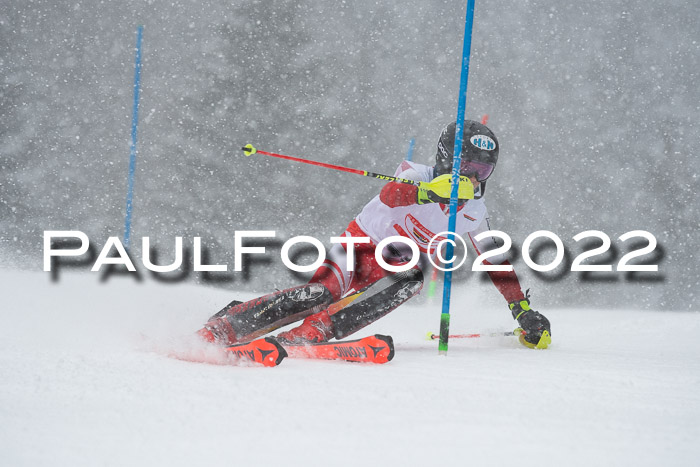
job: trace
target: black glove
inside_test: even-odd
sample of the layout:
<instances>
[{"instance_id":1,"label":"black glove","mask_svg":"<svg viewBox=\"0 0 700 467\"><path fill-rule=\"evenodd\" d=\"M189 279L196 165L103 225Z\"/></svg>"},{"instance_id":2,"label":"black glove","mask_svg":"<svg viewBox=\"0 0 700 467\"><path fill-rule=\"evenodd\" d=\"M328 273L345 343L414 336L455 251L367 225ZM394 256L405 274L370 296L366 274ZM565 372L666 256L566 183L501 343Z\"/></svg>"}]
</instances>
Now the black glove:
<instances>
[{"instance_id":1,"label":"black glove","mask_svg":"<svg viewBox=\"0 0 700 467\"><path fill-rule=\"evenodd\" d=\"M523 332L520 334L520 341L526 346L532 348L545 349L551 342L551 330L549 321L544 315L530 308L530 299L526 297L525 299L510 303L509 307L512 313L513 318L517 320Z\"/></svg>"}]
</instances>

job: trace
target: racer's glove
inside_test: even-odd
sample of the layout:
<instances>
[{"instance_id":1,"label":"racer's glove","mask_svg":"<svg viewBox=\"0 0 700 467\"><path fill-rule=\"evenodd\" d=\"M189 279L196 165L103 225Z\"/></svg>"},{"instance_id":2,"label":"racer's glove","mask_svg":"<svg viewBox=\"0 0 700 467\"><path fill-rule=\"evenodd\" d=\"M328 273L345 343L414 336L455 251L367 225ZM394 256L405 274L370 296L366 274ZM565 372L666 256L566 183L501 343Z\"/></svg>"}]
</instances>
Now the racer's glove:
<instances>
[{"instance_id":1,"label":"racer's glove","mask_svg":"<svg viewBox=\"0 0 700 467\"><path fill-rule=\"evenodd\" d=\"M417 204L440 203L449 204L451 192L451 174L444 174L435 178L429 182L420 182L417 191ZM460 175L460 181L458 191L458 198L462 204L467 200L474 198L474 188L470 180L466 177Z\"/></svg>"},{"instance_id":2,"label":"racer's glove","mask_svg":"<svg viewBox=\"0 0 700 467\"><path fill-rule=\"evenodd\" d=\"M547 318L537 311L530 308L530 299L526 297L525 299L510 303L509 305L513 318L517 320L522 330L518 338L522 344L530 348L546 349L551 342L551 333L550 324Z\"/></svg>"}]
</instances>

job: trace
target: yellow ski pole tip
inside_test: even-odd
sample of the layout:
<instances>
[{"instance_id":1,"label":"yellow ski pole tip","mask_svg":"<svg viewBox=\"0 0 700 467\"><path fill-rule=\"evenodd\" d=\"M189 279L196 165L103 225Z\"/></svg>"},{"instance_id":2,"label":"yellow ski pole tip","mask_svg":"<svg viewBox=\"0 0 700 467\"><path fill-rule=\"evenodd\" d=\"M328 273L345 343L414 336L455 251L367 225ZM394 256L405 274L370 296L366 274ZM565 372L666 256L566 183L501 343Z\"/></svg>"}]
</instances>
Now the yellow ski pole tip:
<instances>
[{"instance_id":1,"label":"yellow ski pole tip","mask_svg":"<svg viewBox=\"0 0 700 467\"><path fill-rule=\"evenodd\" d=\"M248 156L250 156L256 153L257 151L257 149L250 144L246 144L242 149L243 150L245 155Z\"/></svg>"},{"instance_id":2,"label":"yellow ski pole tip","mask_svg":"<svg viewBox=\"0 0 700 467\"><path fill-rule=\"evenodd\" d=\"M432 341L433 339L433 334L430 330L429 332L427 332L426 336L426 340L428 340Z\"/></svg>"}]
</instances>

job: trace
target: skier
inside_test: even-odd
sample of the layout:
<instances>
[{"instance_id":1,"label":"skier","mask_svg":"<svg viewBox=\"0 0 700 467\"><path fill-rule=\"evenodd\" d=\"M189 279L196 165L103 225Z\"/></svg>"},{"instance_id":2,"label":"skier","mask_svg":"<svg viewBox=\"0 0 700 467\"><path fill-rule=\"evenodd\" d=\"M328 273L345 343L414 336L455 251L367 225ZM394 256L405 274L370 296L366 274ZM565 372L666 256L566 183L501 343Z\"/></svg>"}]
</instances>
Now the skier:
<instances>
[{"instance_id":1,"label":"skier","mask_svg":"<svg viewBox=\"0 0 700 467\"><path fill-rule=\"evenodd\" d=\"M324 342L332 338L340 339L353 333L382 317L419 292L422 287L425 255L436 255L436 242L429 242L437 233L445 231L448 223L452 165L456 123L446 125L439 137L434 167L403 161L395 173L397 177L420 181L420 186L393 182L386 184L378 195L373 198L351 222L342 236L351 242L358 241L358 237L369 237L369 243L335 244L330 250L326 259L307 284L274 293L243 303L234 301L211 318L199 333L205 340L226 345L247 342L303 318L302 324L277 336L278 341L291 344ZM464 126L456 231L458 235L469 237L478 254L498 247L492 236L476 242L475 236L490 229L487 211L483 198L487 180L495 168L500 146L494 133L483 124L467 119ZM523 331L519 341L531 348L546 348L551 341L550 323L545 316L530 307L529 295L523 294L516 272L512 271L488 271L490 279L505 299L514 318ZM393 273L382 268L375 257L376 245L385 238L398 235L412 240L421 251L422 261L407 271ZM403 244L395 241L381 252L386 263L394 266L405 265L411 258ZM499 254L484 264L510 265L505 257Z\"/></svg>"}]
</instances>

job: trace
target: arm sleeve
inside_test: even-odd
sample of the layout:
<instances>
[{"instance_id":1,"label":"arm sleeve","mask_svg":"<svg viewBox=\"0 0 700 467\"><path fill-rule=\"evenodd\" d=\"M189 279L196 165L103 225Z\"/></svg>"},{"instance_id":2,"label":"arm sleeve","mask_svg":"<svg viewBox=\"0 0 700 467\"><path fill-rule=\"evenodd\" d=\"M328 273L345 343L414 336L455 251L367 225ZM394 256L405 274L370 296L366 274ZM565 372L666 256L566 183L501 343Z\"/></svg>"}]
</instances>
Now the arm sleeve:
<instances>
[{"instance_id":1,"label":"arm sleeve","mask_svg":"<svg viewBox=\"0 0 700 467\"><path fill-rule=\"evenodd\" d=\"M510 271L488 271L487 273L495 286L503 296L508 303L525 299L517 276L514 270ZM486 216L477 229L468 234L474 248L479 256L484 252L492 250L500 246L494 237L487 237L477 242L474 237L483 232L490 230L490 225ZM492 262L484 261L484 264L507 265L511 265L504 254L491 257Z\"/></svg>"}]
</instances>

